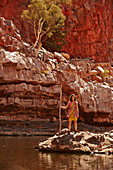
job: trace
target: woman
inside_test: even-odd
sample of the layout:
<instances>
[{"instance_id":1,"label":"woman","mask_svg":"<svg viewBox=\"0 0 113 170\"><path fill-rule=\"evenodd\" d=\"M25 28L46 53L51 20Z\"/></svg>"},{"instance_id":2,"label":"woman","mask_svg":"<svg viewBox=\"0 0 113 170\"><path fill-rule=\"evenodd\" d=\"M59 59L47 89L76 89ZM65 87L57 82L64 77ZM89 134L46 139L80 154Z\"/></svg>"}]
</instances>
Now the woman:
<instances>
[{"instance_id":1,"label":"woman","mask_svg":"<svg viewBox=\"0 0 113 170\"><path fill-rule=\"evenodd\" d=\"M67 109L69 107L68 113L67 116L69 118L68 133L69 134L70 134L71 126L72 121L74 121L75 129L75 134L77 130L77 120L79 116L78 103L74 94L72 94L69 99L70 99L66 106L61 106L62 109Z\"/></svg>"}]
</instances>

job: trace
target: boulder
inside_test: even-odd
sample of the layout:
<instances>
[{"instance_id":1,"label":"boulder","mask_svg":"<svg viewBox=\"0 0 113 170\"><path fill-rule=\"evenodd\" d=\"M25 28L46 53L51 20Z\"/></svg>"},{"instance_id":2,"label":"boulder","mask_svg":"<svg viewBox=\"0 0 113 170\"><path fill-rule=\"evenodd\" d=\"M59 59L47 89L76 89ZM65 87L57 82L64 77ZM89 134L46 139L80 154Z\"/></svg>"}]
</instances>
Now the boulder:
<instances>
[{"instance_id":1,"label":"boulder","mask_svg":"<svg viewBox=\"0 0 113 170\"><path fill-rule=\"evenodd\" d=\"M57 133L55 136L51 137L44 141L39 143L38 147L40 151L44 151L62 152L82 153L83 154L113 154L113 132L111 129L111 131L106 133L106 132L101 134L91 133L87 131L77 132L75 135L72 131L70 135L67 134L67 133L59 135Z\"/></svg>"},{"instance_id":2,"label":"boulder","mask_svg":"<svg viewBox=\"0 0 113 170\"><path fill-rule=\"evenodd\" d=\"M63 56L63 55L57 52L54 52L54 58L57 59L58 62L65 62L66 60Z\"/></svg>"},{"instance_id":3,"label":"boulder","mask_svg":"<svg viewBox=\"0 0 113 170\"><path fill-rule=\"evenodd\" d=\"M70 55L66 53L61 53L62 56L68 60L70 59Z\"/></svg>"},{"instance_id":4,"label":"boulder","mask_svg":"<svg viewBox=\"0 0 113 170\"><path fill-rule=\"evenodd\" d=\"M92 70L90 74L90 75L95 76L99 73L95 70Z\"/></svg>"},{"instance_id":5,"label":"boulder","mask_svg":"<svg viewBox=\"0 0 113 170\"><path fill-rule=\"evenodd\" d=\"M97 82L98 83L102 83L102 78L101 77L96 75L97 76L93 75L92 78L92 80Z\"/></svg>"}]
</instances>

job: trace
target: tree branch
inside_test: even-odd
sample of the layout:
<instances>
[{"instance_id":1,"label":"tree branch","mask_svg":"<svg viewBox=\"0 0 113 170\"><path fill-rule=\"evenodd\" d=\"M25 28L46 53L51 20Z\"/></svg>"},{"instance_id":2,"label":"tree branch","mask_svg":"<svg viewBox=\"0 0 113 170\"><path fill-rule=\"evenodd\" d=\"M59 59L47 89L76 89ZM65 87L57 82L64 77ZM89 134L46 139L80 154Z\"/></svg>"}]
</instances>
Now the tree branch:
<instances>
[{"instance_id":1,"label":"tree branch","mask_svg":"<svg viewBox=\"0 0 113 170\"><path fill-rule=\"evenodd\" d=\"M35 39L36 37L36 23L34 19L34 27Z\"/></svg>"},{"instance_id":2,"label":"tree branch","mask_svg":"<svg viewBox=\"0 0 113 170\"><path fill-rule=\"evenodd\" d=\"M38 26L39 24L39 27L37 33L36 41L35 42L34 46L35 48L39 41L40 43L41 41L42 36L40 36L40 35L42 31L42 29L44 22L42 18L40 18L39 22ZM42 21L42 22L41 23L41 21Z\"/></svg>"}]
</instances>

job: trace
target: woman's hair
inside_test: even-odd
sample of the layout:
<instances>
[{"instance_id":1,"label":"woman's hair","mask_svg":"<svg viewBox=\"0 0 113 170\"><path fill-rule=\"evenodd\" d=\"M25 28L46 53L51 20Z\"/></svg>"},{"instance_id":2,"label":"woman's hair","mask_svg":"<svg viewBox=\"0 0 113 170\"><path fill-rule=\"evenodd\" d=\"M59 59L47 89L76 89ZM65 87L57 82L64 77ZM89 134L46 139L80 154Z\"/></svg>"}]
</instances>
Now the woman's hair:
<instances>
[{"instance_id":1,"label":"woman's hair","mask_svg":"<svg viewBox=\"0 0 113 170\"><path fill-rule=\"evenodd\" d=\"M71 103L72 102L72 98L74 95L74 102L76 100L76 96L73 94L69 97Z\"/></svg>"}]
</instances>

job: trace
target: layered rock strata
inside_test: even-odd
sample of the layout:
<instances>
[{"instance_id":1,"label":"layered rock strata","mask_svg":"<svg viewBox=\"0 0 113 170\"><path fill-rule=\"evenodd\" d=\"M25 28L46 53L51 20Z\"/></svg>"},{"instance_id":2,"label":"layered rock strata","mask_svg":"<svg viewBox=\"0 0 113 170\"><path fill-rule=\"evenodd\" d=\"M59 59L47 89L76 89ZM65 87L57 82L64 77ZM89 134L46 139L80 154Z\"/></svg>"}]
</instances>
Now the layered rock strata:
<instances>
[{"instance_id":1,"label":"layered rock strata","mask_svg":"<svg viewBox=\"0 0 113 170\"><path fill-rule=\"evenodd\" d=\"M52 119L53 117L58 118L59 99L60 93L60 86L62 83L63 91L62 105L64 105L68 102L70 94L75 93L79 102L80 116L80 121L94 125L104 125L106 126L113 125L113 69L109 63L104 63L96 64L91 60L79 60L71 59L69 60L65 57L69 55L67 54L51 53L42 48L39 52L38 56L36 56L37 49L33 48L28 44L23 42L19 33L19 32L11 21L0 18L0 80L0 119L7 119L7 115L17 119L20 117L23 119L28 118L35 118L39 117ZM62 112L62 118L66 117L63 110Z\"/></svg>"},{"instance_id":2,"label":"layered rock strata","mask_svg":"<svg viewBox=\"0 0 113 170\"><path fill-rule=\"evenodd\" d=\"M55 121L55 118L50 120L49 119L45 119L29 117L24 115L19 119L20 117L17 118L16 114L15 117L8 116L4 118L7 118L5 119L0 120L0 136L51 136L55 135L58 131L59 127L59 125L58 121ZM100 126L102 127L97 127L82 123L78 123L78 130L81 131L87 131L95 133L103 133L107 131L108 132L112 130L113 128L111 127L106 127ZM62 129L68 127L68 120L62 120ZM74 128L74 124L72 124L72 131Z\"/></svg>"}]
</instances>

